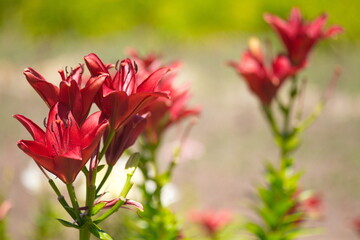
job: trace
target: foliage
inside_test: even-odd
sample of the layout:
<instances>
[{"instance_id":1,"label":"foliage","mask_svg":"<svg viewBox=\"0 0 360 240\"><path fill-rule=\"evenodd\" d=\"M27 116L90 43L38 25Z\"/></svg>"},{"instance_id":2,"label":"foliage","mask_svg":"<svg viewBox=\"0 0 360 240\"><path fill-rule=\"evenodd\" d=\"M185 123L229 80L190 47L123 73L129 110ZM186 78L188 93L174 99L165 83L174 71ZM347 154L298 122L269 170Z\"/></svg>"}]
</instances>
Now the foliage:
<instances>
[{"instance_id":1,"label":"foliage","mask_svg":"<svg viewBox=\"0 0 360 240\"><path fill-rule=\"evenodd\" d=\"M262 21L262 14L267 11L282 16L286 16L292 6L298 6L307 17L312 17L326 11L331 15L331 22L336 22L343 26L348 32L348 38L354 40L359 39L360 33L360 23L354 19L360 6L360 2L355 0L344 0L341 5L334 1L312 1L308 0L278 1L255 0L251 1L239 1L225 0L220 3L214 0L204 1L199 0L171 1L160 0L152 1L135 0L131 1L118 0L90 1L82 0L74 1L66 0L60 1L50 0L46 1L38 0L20 0L12 1L6 0L0 2L0 22L4 23L8 22L12 24L18 22L20 29L24 29L32 36L41 37L45 36L54 37L66 34L79 37L96 36L129 30L135 27L144 27L152 29L159 34L167 35L182 38L205 37L212 34L227 32L243 32L262 31L267 28Z\"/></svg>"}]
</instances>

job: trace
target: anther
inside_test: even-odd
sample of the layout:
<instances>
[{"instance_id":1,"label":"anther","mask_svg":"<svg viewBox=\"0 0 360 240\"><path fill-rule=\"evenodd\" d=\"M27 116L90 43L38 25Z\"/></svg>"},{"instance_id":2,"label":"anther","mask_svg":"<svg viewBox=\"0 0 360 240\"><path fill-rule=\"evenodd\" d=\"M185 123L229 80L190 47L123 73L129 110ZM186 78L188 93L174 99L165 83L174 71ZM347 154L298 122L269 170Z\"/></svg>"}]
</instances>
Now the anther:
<instances>
[{"instance_id":1,"label":"anther","mask_svg":"<svg viewBox=\"0 0 360 240\"><path fill-rule=\"evenodd\" d=\"M71 117L69 120L69 125L71 129L73 123Z\"/></svg>"},{"instance_id":2,"label":"anther","mask_svg":"<svg viewBox=\"0 0 360 240\"><path fill-rule=\"evenodd\" d=\"M66 77L68 77L69 74L68 67L67 65L65 68Z\"/></svg>"},{"instance_id":3,"label":"anther","mask_svg":"<svg viewBox=\"0 0 360 240\"><path fill-rule=\"evenodd\" d=\"M115 69L118 70L119 68L119 64L120 60L117 60L115 64Z\"/></svg>"},{"instance_id":4,"label":"anther","mask_svg":"<svg viewBox=\"0 0 360 240\"><path fill-rule=\"evenodd\" d=\"M47 127L46 123L47 119L46 116L43 121L43 124L46 129Z\"/></svg>"},{"instance_id":5,"label":"anther","mask_svg":"<svg viewBox=\"0 0 360 240\"><path fill-rule=\"evenodd\" d=\"M139 72L138 71L138 66L134 60L133 62L135 70L135 73Z\"/></svg>"},{"instance_id":6,"label":"anther","mask_svg":"<svg viewBox=\"0 0 360 240\"><path fill-rule=\"evenodd\" d=\"M66 120L64 121L63 122L66 129L67 129L69 125L68 126L68 121Z\"/></svg>"},{"instance_id":7,"label":"anther","mask_svg":"<svg viewBox=\"0 0 360 240\"><path fill-rule=\"evenodd\" d=\"M79 65L81 69L80 75L81 73L82 75L84 71L84 67L80 62Z\"/></svg>"}]
</instances>

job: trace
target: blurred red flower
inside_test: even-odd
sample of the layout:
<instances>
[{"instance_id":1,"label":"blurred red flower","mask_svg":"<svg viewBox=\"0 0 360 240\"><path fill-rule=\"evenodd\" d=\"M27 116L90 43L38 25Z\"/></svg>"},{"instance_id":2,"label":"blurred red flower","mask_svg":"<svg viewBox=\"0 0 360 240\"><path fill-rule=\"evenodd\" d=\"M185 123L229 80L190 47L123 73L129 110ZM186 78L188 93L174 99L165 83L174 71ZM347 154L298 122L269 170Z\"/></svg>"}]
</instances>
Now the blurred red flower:
<instances>
[{"instance_id":1,"label":"blurred red flower","mask_svg":"<svg viewBox=\"0 0 360 240\"><path fill-rule=\"evenodd\" d=\"M319 40L330 37L334 36L342 32L344 30L339 26L333 26L326 30L323 29L325 22L326 24L327 16L325 13L313 21L309 22L305 22L302 17L299 9L295 8L291 10L290 18L286 21L282 19L277 16L270 14L265 14L264 17L265 20L279 35L288 52L288 55L294 65L299 66L305 66L307 58L309 53L313 47Z\"/></svg>"},{"instance_id":2,"label":"blurred red flower","mask_svg":"<svg viewBox=\"0 0 360 240\"><path fill-rule=\"evenodd\" d=\"M141 112L146 113L150 113L147 119L147 123L144 134L148 141L154 144L158 142L160 137L166 128L190 116L197 116L200 112L200 107L188 107L187 104L191 96L189 92L189 88L186 86L175 86L174 80L180 67L180 62L173 62L167 66L173 70L164 76L155 89L161 92L168 92L170 97L169 99L159 98ZM154 54L150 54L144 57L140 57L135 50L131 50L130 55L140 67L138 68L143 70L139 73L146 76L156 68L164 66L161 62L160 57Z\"/></svg>"},{"instance_id":3,"label":"blurred red flower","mask_svg":"<svg viewBox=\"0 0 360 240\"><path fill-rule=\"evenodd\" d=\"M313 218L315 219L320 217L323 213L323 202L322 198L318 195L314 194L310 194L312 195L307 196L300 200L299 207L305 214L308 218Z\"/></svg>"},{"instance_id":4,"label":"blurred red flower","mask_svg":"<svg viewBox=\"0 0 360 240\"><path fill-rule=\"evenodd\" d=\"M141 75L137 75L137 65L129 59L125 59L115 66L117 72L112 76L109 72L109 67L104 64L95 54L92 53L84 57L87 66L93 77L100 76L103 74L107 74L105 81L98 95L99 97L96 103L103 113L105 118L109 119L111 129L117 130L124 126L134 116L149 105L156 99L159 97L169 97L166 92L157 91L156 88L159 82L170 70L169 68L160 68L153 72L145 78Z\"/></svg>"},{"instance_id":5,"label":"blurred red flower","mask_svg":"<svg viewBox=\"0 0 360 240\"><path fill-rule=\"evenodd\" d=\"M266 105L269 105L274 97L276 96L277 91L285 80L296 72L296 68L292 67L290 60L286 56L280 55L273 59L270 67L266 66L265 63L260 44L258 39L251 39L249 45L249 49L243 55L240 62L236 62L232 61L229 64L242 76L243 76L249 87L254 94L258 96L261 102Z\"/></svg>"},{"instance_id":6,"label":"blurred red flower","mask_svg":"<svg viewBox=\"0 0 360 240\"><path fill-rule=\"evenodd\" d=\"M230 211L224 210L215 211L213 210L208 210L204 211L196 211L190 212L189 219L193 222L200 224L201 227L206 231L209 236L213 236L217 234L220 230L232 221L232 215Z\"/></svg>"},{"instance_id":7,"label":"blurred red flower","mask_svg":"<svg viewBox=\"0 0 360 240\"><path fill-rule=\"evenodd\" d=\"M290 211L291 214L296 213L301 213L301 214L298 219L293 223L295 224L300 224L309 219L318 219L322 217L323 213L323 201L319 194L316 194L311 191L307 191L299 190L295 193L294 197L296 202L296 204Z\"/></svg>"},{"instance_id":8,"label":"blurred red flower","mask_svg":"<svg viewBox=\"0 0 360 240\"><path fill-rule=\"evenodd\" d=\"M19 140L18 147L35 160L36 163L55 175L65 183L68 184L73 182L80 171L89 159L98 145L103 134L108 124L106 119L99 124L100 112L97 112L88 117L80 128L72 114L67 107L58 103L51 108L46 125L45 132L37 125L29 119L21 115L14 115L15 118L20 121L33 137L34 141L24 140Z\"/></svg>"}]
</instances>

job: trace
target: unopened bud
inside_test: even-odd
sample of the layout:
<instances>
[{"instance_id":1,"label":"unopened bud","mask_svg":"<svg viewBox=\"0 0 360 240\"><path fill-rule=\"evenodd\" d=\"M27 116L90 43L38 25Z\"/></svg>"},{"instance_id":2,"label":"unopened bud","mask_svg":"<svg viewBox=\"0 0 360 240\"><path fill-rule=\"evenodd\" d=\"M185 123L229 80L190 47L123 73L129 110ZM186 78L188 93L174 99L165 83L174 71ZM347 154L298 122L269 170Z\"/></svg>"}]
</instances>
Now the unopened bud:
<instances>
[{"instance_id":1,"label":"unopened bud","mask_svg":"<svg viewBox=\"0 0 360 240\"><path fill-rule=\"evenodd\" d=\"M129 158L125 166L125 171L127 175L133 175L139 163L140 158L140 154L137 152L133 154L129 157Z\"/></svg>"}]
</instances>

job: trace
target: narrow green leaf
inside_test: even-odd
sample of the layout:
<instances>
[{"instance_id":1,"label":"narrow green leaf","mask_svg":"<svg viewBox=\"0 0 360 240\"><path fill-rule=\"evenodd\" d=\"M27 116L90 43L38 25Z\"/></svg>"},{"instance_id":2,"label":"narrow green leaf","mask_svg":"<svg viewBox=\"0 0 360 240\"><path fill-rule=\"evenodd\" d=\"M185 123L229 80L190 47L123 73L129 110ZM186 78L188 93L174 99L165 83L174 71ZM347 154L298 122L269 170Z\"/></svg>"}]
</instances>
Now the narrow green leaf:
<instances>
[{"instance_id":1,"label":"narrow green leaf","mask_svg":"<svg viewBox=\"0 0 360 240\"><path fill-rule=\"evenodd\" d=\"M252 233L260 239L265 239L266 235L264 230L260 225L253 223L247 223L245 226L245 227L248 231Z\"/></svg>"},{"instance_id":2,"label":"narrow green leaf","mask_svg":"<svg viewBox=\"0 0 360 240\"><path fill-rule=\"evenodd\" d=\"M103 165L98 165L97 170L97 172L100 172L103 168L104 170L105 164L101 164Z\"/></svg>"},{"instance_id":3,"label":"narrow green leaf","mask_svg":"<svg viewBox=\"0 0 360 240\"><path fill-rule=\"evenodd\" d=\"M80 227L74 224L69 222L62 219L57 219L63 226L68 227L79 229Z\"/></svg>"},{"instance_id":4,"label":"narrow green leaf","mask_svg":"<svg viewBox=\"0 0 360 240\"><path fill-rule=\"evenodd\" d=\"M93 222L87 225L87 226L90 232L99 239L104 240L113 240L113 239L110 235L105 232L94 223Z\"/></svg>"}]
</instances>

